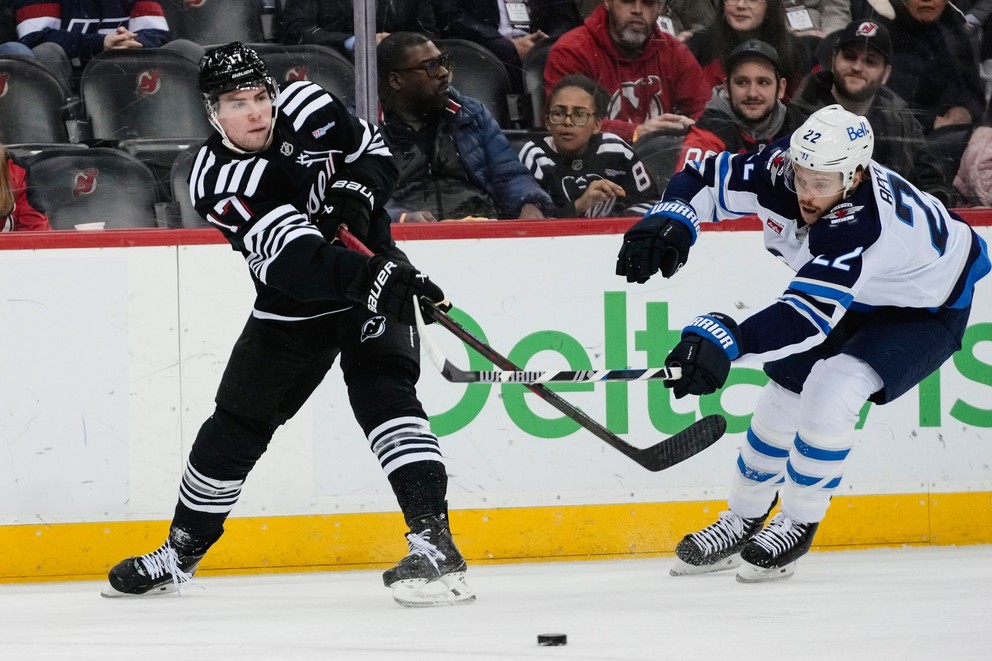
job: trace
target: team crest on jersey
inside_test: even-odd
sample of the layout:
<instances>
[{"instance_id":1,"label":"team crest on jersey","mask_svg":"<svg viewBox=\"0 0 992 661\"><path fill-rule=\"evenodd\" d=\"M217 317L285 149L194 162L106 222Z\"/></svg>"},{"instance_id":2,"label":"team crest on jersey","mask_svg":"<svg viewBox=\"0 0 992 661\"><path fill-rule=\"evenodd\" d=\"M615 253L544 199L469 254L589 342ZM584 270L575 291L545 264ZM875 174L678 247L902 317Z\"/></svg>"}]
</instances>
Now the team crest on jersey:
<instances>
[{"instance_id":1,"label":"team crest on jersey","mask_svg":"<svg viewBox=\"0 0 992 661\"><path fill-rule=\"evenodd\" d=\"M849 203L843 203L834 208L827 214L822 217L823 220L828 220L831 226L835 226L843 224L856 222L857 218L857 213L865 207L863 206L855 206Z\"/></svg>"},{"instance_id":2,"label":"team crest on jersey","mask_svg":"<svg viewBox=\"0 0 992 661\"><path fill-rule=\"evenodd\" d=\"M289 156L293 154L294 148L292 144L288 142L283 142L280 146L280 153L284 156Z\"/></svg>"},{"instance_id":3,"label":"team crest on jersey","mask_svg":"<svg viewBox=\"0 0 992 661\"><path fill-rule=\"evenodd\" d=\"M362 326L360 340L363 344L367 340L381 336L385 332L386 324L385 316L377 315L367 320Z\"/></svg>"},{"instance_id":4,"label":"team crest on jersey","mask_svg":"<svg viewBox=\"0 0 992 661\"><path fill-rule=\"evenodd\" d=\"M301 81L309 80L308 75L308 68L304 66L299 65L289 68L284 74L284 80L288 82Z\"/></svg>"}]
</instances>

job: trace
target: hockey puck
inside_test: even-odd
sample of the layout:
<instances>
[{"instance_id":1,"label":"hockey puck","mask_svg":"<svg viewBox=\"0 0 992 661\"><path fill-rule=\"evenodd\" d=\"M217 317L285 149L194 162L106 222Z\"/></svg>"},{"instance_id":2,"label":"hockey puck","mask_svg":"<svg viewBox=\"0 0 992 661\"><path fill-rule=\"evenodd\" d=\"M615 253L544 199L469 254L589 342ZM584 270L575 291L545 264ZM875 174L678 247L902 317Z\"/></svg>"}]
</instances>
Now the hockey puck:
<instances>
[{"instance_id":1,"label":"hockey puck","mask_svg":"<svg viewBox=\"0 0 992 661\"><path fill-rule=\"evenodd\" d=\"M543 646L563 646L567 644L567 638L566 634L538 634L537 639L538 645Z\"/></svg>"}]
</instances>

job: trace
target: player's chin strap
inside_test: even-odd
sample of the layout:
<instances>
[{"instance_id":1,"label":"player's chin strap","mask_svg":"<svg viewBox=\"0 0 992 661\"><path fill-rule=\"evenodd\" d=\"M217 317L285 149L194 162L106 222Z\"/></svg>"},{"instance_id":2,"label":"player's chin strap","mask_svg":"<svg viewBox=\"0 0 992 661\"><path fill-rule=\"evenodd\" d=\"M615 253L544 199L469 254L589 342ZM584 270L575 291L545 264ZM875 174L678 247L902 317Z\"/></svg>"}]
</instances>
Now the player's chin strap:
<instances>
[{"instance_id":1,"label":"player's chin strap","mask_svg":"<svg viewBox=\"0 0 992 661\"><path fill-rule=\"evenodd\" d=\"M706 416L669 438L643 449L631 445L572 405L541 383L528 383L523 385L560 412L609 445L648 470L659 471L670 467L695 455L719 440L726 431L726 420L720 415ZM521 371L515 364L476 337L435 304L425 301L422 311L471 348L503 370ZM344 226L338 226L337 237L345 246L367 256L374 254Z\"/></svg>"}]
</instances>

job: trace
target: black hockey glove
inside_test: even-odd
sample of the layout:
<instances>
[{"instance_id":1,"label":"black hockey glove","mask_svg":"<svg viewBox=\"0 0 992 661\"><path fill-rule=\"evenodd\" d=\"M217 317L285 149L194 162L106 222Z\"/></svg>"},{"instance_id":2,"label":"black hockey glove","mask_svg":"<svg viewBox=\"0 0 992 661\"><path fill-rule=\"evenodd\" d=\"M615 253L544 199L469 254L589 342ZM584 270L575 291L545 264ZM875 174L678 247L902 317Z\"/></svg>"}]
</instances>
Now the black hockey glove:
<instances>
[{"instance_id":1,"label":"black hockey glove","mask_svg":"<svg viewBox=\"0 0 992 661\"><path fill-rule=\"evenodd\" d=\"M338 227L342 224L346 224L350 232L363 242L367 239L372 211L375 205L375 198L371 189L355 181L340 179L331 183L327 191L322 209L317 221L318 228L329 242L335 239Z\"/></svg>"},{"instance_id":2,"label":"black hockey glove","mask_svg":"<svg viewBox=\"0 0 992 661\"><path fill-rule=\"evenodd\" d=\"M687 261L690 247L695 241L697 221L695 212L691 207L677 200L668 200L655 205L644 218L632 226L624 235L624 242L618 255L616 270L617 275L625 276L628 282L643 283L660 270L664 278L671 278Z\"/></svg>"},{"instance_id":3,"label":"black hockey glove","mask_svg":"<svg viewBox=\"0 0 992 661\"><path fill-rule=\"evenodd\" d=\"M724 385L729 374L731 362L743 353L738 325L730 317L720 313L714 312L698 317L682 331L682 339L665 359L665 367L681 366L683 376L677 380L664 382L666 387L672 388L677 400L687 395L704 395L713 393Z\"/></svg>"},{"instance_id":4,"label":"black hockey glove","mask_svg":"<svg viewBox=\"0 0 992 661\"><path fill-rule=\"evenodd\" d=\"M347 295L350 300L366 306L371 312L386 315L404 324L415 325L414 303L412 299L414 295L435 303L441 303L445 298L442 290L424 274L408 264L387 258L380 255L369 257L366 268L360 270L348 288ZM431 316L426 314L425 321L429 321Z\"/></svg>"}]
</instances>

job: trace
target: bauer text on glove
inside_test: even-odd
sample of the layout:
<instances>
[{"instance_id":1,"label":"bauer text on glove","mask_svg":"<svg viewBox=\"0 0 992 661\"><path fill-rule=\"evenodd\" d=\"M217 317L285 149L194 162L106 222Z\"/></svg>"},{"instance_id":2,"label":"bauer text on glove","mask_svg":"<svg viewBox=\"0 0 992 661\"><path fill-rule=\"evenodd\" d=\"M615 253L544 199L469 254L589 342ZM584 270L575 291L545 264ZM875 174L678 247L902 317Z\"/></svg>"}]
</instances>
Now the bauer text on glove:
<instances>
[{"instance_id":1,"label":"bauer text on glove","mask_svg":"<svg viewBox=\"0 0 992 661\"><path fill-rule=\"evenodd\" d=\"M347 294L349 299L365 306L372 312L388 316L405 324L411 325L415 323L413 295L439 304L445 298L442 290L425 275L410 265L381 256L376 255L369 258L366 267L360 270L348 288Z\"/></svg>"}]
</instances>

